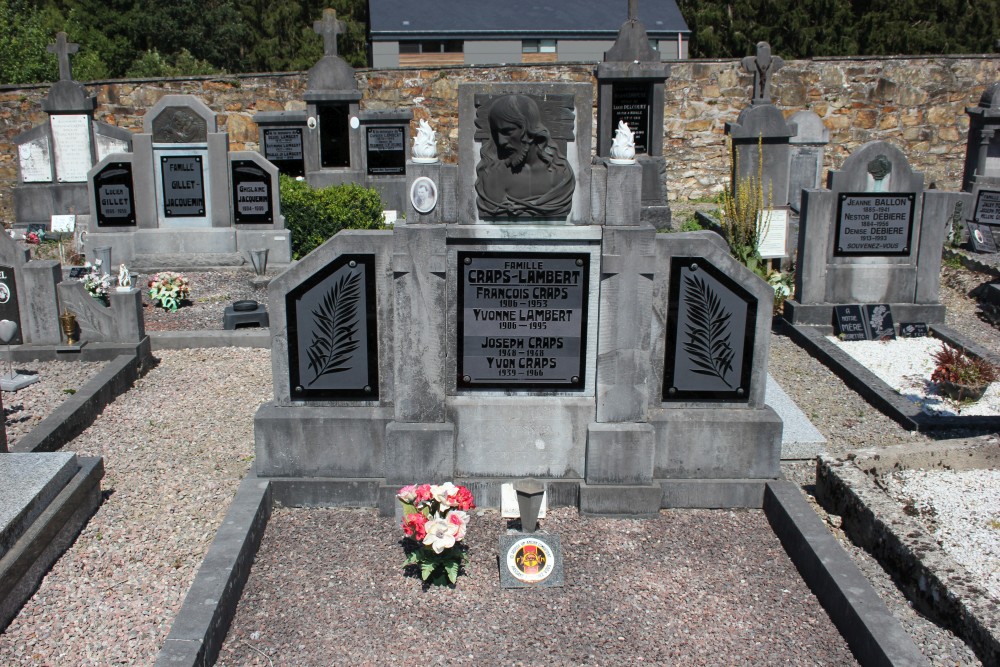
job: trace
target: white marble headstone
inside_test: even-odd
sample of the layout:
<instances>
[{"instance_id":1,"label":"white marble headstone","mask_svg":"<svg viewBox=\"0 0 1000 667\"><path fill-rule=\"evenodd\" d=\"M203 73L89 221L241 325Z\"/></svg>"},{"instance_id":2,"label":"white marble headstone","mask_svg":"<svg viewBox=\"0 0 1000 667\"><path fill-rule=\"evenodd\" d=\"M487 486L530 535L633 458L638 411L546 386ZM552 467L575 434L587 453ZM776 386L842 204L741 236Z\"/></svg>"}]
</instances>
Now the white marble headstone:
<instances>
[{"instance_id":1,"label":"white marble headstone","mask_svg":"<svg viewBox=\"0 0 1000 667\"><path fill-rule=\"evenodd\" d=\"M43 136L19 145L19 161L21 177L23 182L52 182L51 152L48 137Z\"/></svg>"},{"instance_id":2,"label":"white marble headstone","mask_svg":"<svg viewBox=\"0 0 1000 667\"><path fill-rule=\"evenodd\" d=\"M79 114L65 115L50 115L50 120L54 144L56 174L58 182L86 182L88 172L92 166L90 130L90 120L88 116Z\"/></svg>"}]
</instances>

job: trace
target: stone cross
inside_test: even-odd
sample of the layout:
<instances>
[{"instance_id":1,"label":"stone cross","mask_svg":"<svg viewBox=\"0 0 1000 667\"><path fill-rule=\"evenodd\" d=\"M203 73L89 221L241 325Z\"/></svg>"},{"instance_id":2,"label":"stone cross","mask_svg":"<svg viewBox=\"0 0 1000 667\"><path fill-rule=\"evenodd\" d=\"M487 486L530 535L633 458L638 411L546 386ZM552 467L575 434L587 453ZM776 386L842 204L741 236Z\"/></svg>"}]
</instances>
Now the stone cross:
<instances>
[{"instance_id":1,"label":"stone cross","mask_svg":"<svg viewBox=\"0 0 1000 667\"><path fill-rule=\"evenodd\" d=\"M335 9L328 8L323 10L323 16L322 20L314 22L313 27L314 31L322 37L324 42L324 56L337 56L337 35L342 32L341 26L344 24L337 20Z\"/></svg>"},{"instance_id":2,"label":"stone cross","mask_svg":"<svg viewBox=\"0 0 1000 667\"><path fill-rule=\"evenodd\" d=\"M741 61L743 68L754 75L754 87L751 102L755 104L760 103L770 103L770 95L771 75L783 66L783 58L771 55L769 43L759 42L756 48L756 55L744 57Z\"/></svg>"},{"instance_id":3,"label":"stone cross","mask_svg":"<svg viewBox=\"0 0 1000 667\"><path fill-rule=\"evenodd\" d=\"M49 44L46 48L48 52L57 54L59 64L60 80L72 80L69 54L73 54L78 51L79 45L75 43L68 43L66 32L58 32L56 38L57 40L55 44Z\"/></svg>"},{"instance_id":4,"label":"stone cross","mask_svg":"<svg viewBox=\"0 0 1000 667\"><path fill-rule=\"evenodd\" d=\"M628 0L628 19L631 21L637 21L638 19L637 10L638 0Z\"/></svg>"}]
</instances>

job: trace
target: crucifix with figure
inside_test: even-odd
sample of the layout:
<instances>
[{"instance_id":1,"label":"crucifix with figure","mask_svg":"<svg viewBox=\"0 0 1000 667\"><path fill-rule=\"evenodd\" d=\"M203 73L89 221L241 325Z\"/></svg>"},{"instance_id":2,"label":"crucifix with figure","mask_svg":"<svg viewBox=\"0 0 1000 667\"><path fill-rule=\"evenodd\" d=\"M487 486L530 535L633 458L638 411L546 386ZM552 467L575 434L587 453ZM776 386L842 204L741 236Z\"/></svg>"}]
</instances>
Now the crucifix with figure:
<instances>
[{"instance_id":1,"label":"crucifix with figure","mask_svg":"<svg viewBox=\"0 0 1000 667\"><path fill-rule=\"evenodd\" d=\"M75 43L69 43L65 32L58 32L56 38L56 44L49 44L46 48L48 52L56 54L58 59L60 75L60 80L72 80L70 61L69 55L77 52L80 46Z\"/></svg>"},{"instance_id":2,"label":"crucifix with figure","mask_svg":"<svg viewBox=\"0 0 1000 667\"><path fill-rule=\"evenodd\" d=\"M769 44L765 42L758 42L756 49L756 55L744 57L741 62L745 70L754 75L754 84L751 102L755 104L762 103L770 103L771 76L784 65L783 59L777 56L772 56Z\"/></svg>"},{"instance_id":3,"label":"crucifix with figure","mask_svg":"<svg viewBox=\"0 0 1000 667\"><path fill-rule=\"evenodd\" d=\"M323 16L322 20L314 22L313 30L323 38L324 44L324 56L338 56L337 36L343 32L343 22L337 20L335 9L328 8L323 10Z\"/></svg>"}]
</instances>

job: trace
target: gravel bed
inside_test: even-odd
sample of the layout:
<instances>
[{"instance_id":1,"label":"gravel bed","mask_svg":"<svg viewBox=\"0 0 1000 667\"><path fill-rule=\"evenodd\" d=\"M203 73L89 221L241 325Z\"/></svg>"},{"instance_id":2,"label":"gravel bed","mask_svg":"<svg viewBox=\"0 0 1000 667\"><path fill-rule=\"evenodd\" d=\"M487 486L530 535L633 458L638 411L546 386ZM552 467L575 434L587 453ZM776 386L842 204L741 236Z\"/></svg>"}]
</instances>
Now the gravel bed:
<instances>
[{"instance_id":1,"label":"gravel bed","mask_svg":"<svg viewBox=\"0 0 1000 667\"><path fill-rule=\"evenodd\" d=\"M20 437L24 437L40 422L106 366L106 362L58 361L35 361L29 362L19 362L13 365L15 373L39 375L39 381L15 392L4 391L2 396L8 447L12 448ZM7 372L7 363L5 358L1 365L3 374Z\"/></svg>"},{"instance_id":2,"label":"gravel bed","mask_svg":"<svg viewBox=\"0 0 1000 667\"><path fill-rule=\"evenodd\" d=\"M882 477L885 490L912 515L916 516L936 538L944 551L955 561L965 567L973 578L1000 603L1000 507L996 502L996 493L1000 486L1000 470L981 469L960 471L948 470L909 470L897 471Z\"/></svg>"},{"instance_id":3,"label":"gravel bed","mask_svg":"<svg viewBox=\"0 0 1000 667\"><path fill-rule=\"evenodd\" d=\"M134 389L114 400L87 430L62 450L103 457L106 473L102 483L105 500L79 537L44 579L38 591L0 638L0 665L151 665L232 499L253 458L253 415L259 404L271 398L269 351L252 349L159 351L160 363L136 383Z\"/></svg>"},{"instance_id":4,"label":"gravel bed","mask_svg":"<svg viewBox=\"0 0 1000 667\"><path fill-rule=\"evenodd\" d=\"M565 585L558 589L504 590L499 587L496 556L498 538L507 526L495 510L474 515L465 541L470 545L470 559L455 588L424 588L416 575L403 576L400 531L391 519L379 518L374 510L278 510L273 514L218 665L440 664L503 665L541 664L564 665L663 664L704 665L847 665L858 664L818 602L804 584L760 511L669 511L650 521L581 518L573 508L550 510L541 528L559 535L564 553Z\"/></svg>"},{"instance_id":5,"label":"gravel bed","mask_svg":"<svg viewBox=\"0 0 1000 667\"><path fill-rule=\"evenodd\" d=\"M182 271L183 275L189 278L191 287L191 298L173 313L153 304L144 286L151 276L143 274L135 284L143 289L143 315L147 332L188 330L223 330L223 310L235 301L249 299L267 306L267 290L265 286L255 285L252 281L256 276L250 268L212 271Z\"/></svg>"},{"instance_id":6,"label":"gravel bed","mask_svg":"<svg viewBox=\"0 0 1000 667\"><path fill-rule=\"evenodd\" d=\"M982 397L974 402L959 402L937 393L937 384L930 380L936 366L932 356L944 347L941 341L933 337L905 338L883 341L843 341L828 335L827 340L844 351L905 398L921 408L922 412L930 415L951 416L1000 416L1000 382L991 383Z\"/></svg>"}]
</instances>

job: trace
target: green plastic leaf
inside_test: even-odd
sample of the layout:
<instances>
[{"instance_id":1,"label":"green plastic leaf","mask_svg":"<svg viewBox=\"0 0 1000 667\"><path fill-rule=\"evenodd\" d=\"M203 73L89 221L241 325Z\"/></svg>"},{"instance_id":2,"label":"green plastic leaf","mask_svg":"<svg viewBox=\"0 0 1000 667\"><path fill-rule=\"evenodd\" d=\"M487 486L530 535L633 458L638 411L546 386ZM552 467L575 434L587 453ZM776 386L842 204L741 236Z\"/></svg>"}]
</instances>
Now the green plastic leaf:
<instances>
[{"instance_id":1,"label":"green plastic leaf","mask_svg":"<svg viewBox=\"0 0 1000 667\"><path fill-rule=\"evenodd\" d=\"M436 568L435 564L431 562L423 562L421 565L421 576L423 580L427 580Z\"/></svg>"},{"instance_id":2,"label":"green plastic leaf","mask_svg":"<svg viewBox=\"0 0 1000 667\"><path fill-rule=\"evenodd\" d=\"M454 584L457 580L459 569L459 561L453 560L445 564L445 570L447 574L449 581Z\"/></svg>"}]
</instances>

